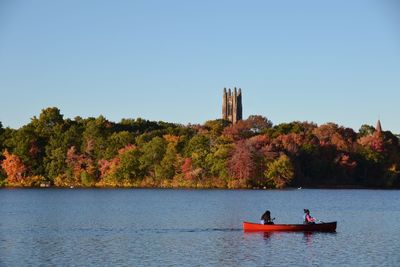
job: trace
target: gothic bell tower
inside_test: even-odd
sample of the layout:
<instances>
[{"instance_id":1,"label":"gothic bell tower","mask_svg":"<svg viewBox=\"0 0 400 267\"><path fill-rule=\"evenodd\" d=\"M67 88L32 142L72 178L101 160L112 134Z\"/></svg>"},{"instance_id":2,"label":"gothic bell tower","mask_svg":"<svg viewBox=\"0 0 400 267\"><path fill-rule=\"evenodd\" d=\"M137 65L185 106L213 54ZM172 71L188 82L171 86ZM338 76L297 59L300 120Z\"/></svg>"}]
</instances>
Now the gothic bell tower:
<instances>
[{"instance_id":1,"label":"gothic bell tower","mask_svg":"<svg viewBox=\"0 0 400 267\"><path fill-rule=\"evenodd\" d=\"M239 120L242 120L242 97L241 88L237 89L236 86L233 91L229 88L228 91L224 87L223 93L222 114L222 119L232 122L232 124L236 124Z\"/></svg>"}]
</instances>

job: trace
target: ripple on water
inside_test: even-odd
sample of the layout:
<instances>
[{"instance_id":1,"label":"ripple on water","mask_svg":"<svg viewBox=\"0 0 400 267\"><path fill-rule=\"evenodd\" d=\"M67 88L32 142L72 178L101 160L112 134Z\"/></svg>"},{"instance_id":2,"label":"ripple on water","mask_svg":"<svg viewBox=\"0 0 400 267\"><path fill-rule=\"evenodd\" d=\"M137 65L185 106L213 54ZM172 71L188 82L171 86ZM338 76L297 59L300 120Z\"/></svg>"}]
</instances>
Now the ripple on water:
<instances>
[{"instance_id":1,"label":"ripple on water","mask_svg":"<svg viewBox=\"0 0 400 267\"><path fill-rule=\"evenodd\" d=\"M285 191L159 190L0 190L0 197L0 266L173 266L399 266L400 240L398 236L400 229L400 199L397 191L371 190L305 190ZM241 226L243 220L258 221L260 214L267 208L271 210L278 223L300 222L303 207L308 207L317 218L329 220L338 220L338 233L243 233Z\"/></svg>"}]
</instances>

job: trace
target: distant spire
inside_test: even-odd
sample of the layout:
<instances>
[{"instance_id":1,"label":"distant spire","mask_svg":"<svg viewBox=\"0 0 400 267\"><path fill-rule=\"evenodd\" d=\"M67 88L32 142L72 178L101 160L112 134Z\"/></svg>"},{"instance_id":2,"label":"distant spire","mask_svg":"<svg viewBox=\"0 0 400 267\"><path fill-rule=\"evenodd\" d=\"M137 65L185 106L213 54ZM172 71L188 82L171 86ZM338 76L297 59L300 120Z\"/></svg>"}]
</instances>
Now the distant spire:
<instances>
[{"instance_id":1,"label":"distant spire","mask_svg":"<svg viewBox=\"0 0 400 267\"><path fill-rule=\"evenodd\" d=\"M377 133L380 133L378 134L382 133L382 129L380 120L377 121L376 129L375 129Z\"/></svg>"}]
</instances>

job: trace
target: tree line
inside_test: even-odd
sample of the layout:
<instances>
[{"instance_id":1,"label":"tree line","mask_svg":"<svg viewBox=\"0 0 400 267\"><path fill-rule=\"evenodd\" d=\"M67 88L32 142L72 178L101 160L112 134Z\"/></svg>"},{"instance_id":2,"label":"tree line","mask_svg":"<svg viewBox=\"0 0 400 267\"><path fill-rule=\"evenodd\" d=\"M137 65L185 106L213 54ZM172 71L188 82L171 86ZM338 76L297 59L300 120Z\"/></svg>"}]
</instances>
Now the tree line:
<instances>
[{"instance_id":1,"label":"tree line","mask_svg":"<svg viewBox=\"0 0 400 267\"><path fill-rule=\"evenodd\" d=\"M42 110L39 117L32 117L31 122L18 129L4 128L0 121L0 186L21 187L33 187L45 184L61 187L151 187L180 188L264 188L307 187L400 187L400 155L399 136L365 124L357 131L331 123L320 125L308 122L295 122L273 125L271 121L262 116L254 115L233 125L225 120L210 120L201 125L184 125L172 123L150 121L142 119L123 119L117 123L109 121L105 117L64 119L58 108L53 107Z\"/></svg>"}]
</instances>

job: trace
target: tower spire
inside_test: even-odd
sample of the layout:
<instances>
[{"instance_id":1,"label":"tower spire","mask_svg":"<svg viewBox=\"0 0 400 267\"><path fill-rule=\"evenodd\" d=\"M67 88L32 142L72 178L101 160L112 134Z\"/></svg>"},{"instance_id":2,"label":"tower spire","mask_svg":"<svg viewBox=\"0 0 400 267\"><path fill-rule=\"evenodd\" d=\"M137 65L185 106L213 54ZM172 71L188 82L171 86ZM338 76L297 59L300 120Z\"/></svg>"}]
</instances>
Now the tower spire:
<instances>
[{"instance_id":1,"label":"tower spire","mask_svg":"<svg viewBox=\"0 0 400 267\"><path fill-rule=\"evenodd\" d=\"M227 109L228 104L227 101L228 97L227 99L227 91L225 87L223 90L223 95L222 112L222 119L227 120L228 116Z\"/></svg>"},{"instance_id":2,"label":"tower spire","mask_svg":"<svg viewBox=\"0 0 400 267\"><path fill-rule=\"evenodd\" d=\"M378 118L377 124L375 129L378 134L381 134L382 133L382 129L380 120Z\"/></svg>"}]
</instances>

